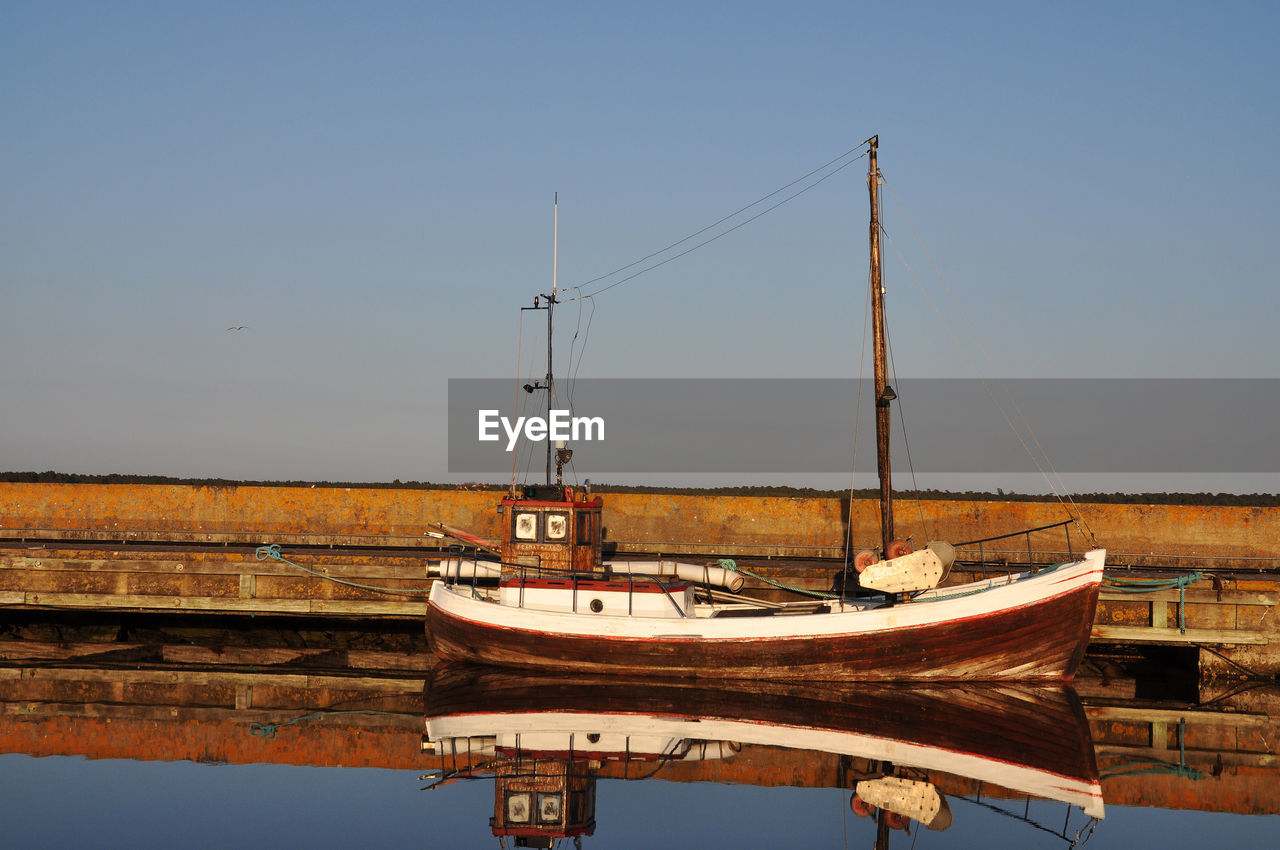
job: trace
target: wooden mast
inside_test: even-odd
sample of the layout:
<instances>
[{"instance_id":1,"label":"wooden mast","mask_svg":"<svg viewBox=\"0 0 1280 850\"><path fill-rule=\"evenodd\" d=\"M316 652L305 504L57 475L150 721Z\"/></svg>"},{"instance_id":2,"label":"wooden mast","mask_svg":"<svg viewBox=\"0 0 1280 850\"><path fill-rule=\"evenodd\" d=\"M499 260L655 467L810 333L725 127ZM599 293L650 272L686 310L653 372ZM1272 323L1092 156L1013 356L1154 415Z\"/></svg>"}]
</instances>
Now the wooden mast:
<instances>
[{"instance_id":1,"label":"wooden mast","mask_svg":"<svg viewBox=\"0 0 1280 850\"><path fill-rule=\"evenodd\" d=\"M896 393L888 384L887 356L881 263L879 206L878 135L868 139L869 153L868 185L870 201L870 277L876 411L876 431L878 470L880 486L882 554L887 558L889 546L894 537L891 482L890 451L890 402L896 398Z\"/></svg>"}]
</instances>

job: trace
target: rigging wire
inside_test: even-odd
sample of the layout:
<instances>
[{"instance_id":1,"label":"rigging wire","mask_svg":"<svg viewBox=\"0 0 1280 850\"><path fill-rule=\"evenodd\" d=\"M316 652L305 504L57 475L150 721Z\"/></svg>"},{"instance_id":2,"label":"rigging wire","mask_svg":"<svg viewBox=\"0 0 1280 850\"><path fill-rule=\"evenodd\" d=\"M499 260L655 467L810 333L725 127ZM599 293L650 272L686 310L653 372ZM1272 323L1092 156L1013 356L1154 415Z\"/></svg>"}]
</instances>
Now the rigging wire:
<instances>
[{"instance_id":1,"label":"rigging wire","mask_svg":"<svg viewBox=\"0 0 1280 850\"><path fill-rule=\"evenodd\" d=\"M1046 471L1041 459L1031 449L1022 433L996 397L988 380L969 356L967 352L946 321L936 303L924 288L917 275L887 231L884 231L886 237L923 296L932 308L955 345L981 383L989 398L1044 479L1054 497L1064 508L1072 519L1081 525L1091 539L1093 535L1077 510L1073 512Z\"/></svg>"},{"instance_id":2,"label":"rigging wire","mask_svg":"<svg viewBox=\"0 0 1280 850\"><path fill-rule=\"evenodd\" d=\"M566 394L569 411L571 417L576 413L574 398L577 376L584 358L585 349L588 342L595 311L595 301L593 297L588 296L582 299L578 299L579 309L574 335L570 342L569 366L565 369L568 377L568 386ZM571 457L567 465L572 481L576 487L579 483ZM582 331L583 301L590 305L585 331ZM583 339L575 361L574 346L581 330Z\"/></svg>"},{"instance_id":3,"label":"rigging wire","mask_svg":"<svg viewBox=\"0 0 1280 850\"><path fill-rule=\"evenodd\" d=\"M584 292L572 298L563 299L553 303L580 303L577 329L570 343L569 367L565 372L570 376L567 397L571 412L573 408L573 392L595 312L595 296L686 255L719 239L750 223L816 187L867 155L867 142L863 142L785 185L681 239L615 270L577 285L560 289L562 293L582 290L661 255L714 229L753 208L819 174L823 175L748 218L678 253L639 270L630 275L591 292ZM587 327L575 362L574 348L581 325L581 301L590 301L592 309L588 316ZM548 414L556 399L556 388L553 380L548 395ZM525 463L525 480L530 475L533 448L529 447ZM517 462L513 457L513 487L516 476ZM859 150L863 150L858 156L849 158ZM521 355L517 354L518 370Z\"/></svg>"},{"instance_id":4,"label":"rigging wire","mask_svg":"<svg viewBox=\"0 0 1280 850\"><path fill-rule=\"evenodd\" d=\"M708 232L817 175L821 176L794 192L746 219L678 253L643 268L621 279L592 291L554 302L563 303L591 301L592 310L588 315L587 328L575 363L574 348L581 322L582 310L580 304L577 329L570 343L568 402L572 411L572 397L595 310L594 297L636 278L645 273L682 257L721 238L750 223L816 187L867 155L867 142L863 142L787 184L681 239L626 265L584 283L558 290L563 293L582 290L668 252ZM548 415L556 400L556 388L553 380L548 392ZM528 446L525 460L525 481L531 473L532 447ZM515 481L518 459L513 457L512 487ZM517 349L517 366L518 372L522 355Z\"/></svg>"},{"instance_id":5,"label":"rigging wire","mask_svg":"<svg viewBox=\"0 0 1280 850\"><path fill-rule=\"evenodd\" d=\"M865 290L863 331L860 349L861 353L858 374L857 398L855 408L853 446L853 460L851 468L851 478L846 536L844 572L842 576L847 575L852 547L853 523L853 509L855 493L857 448L861 417L860 414L865 374L865 364L867 345L867 329L870 313L870 303L871 297L870 282Z\"/></svg>"},{"instance_id":6,"label":"rigging wire","mask_svg":"<svg viewBox=\"0 0 1280 850\"><path fill-rule=\"evenodd\" d=\"M897 399L898 418L903 434L903 441L907 456L913 491L920 519L920 527L923 537L929 537L928 529L925 521L923 507L910 450L909 440L905 423L905 411L900 394ZM883 317L884 328L883 333L887 350L887 355L894 385L901 386L896 372L896 361L893 354L891 336L887 317ZM883 198L877 194L878 207L875 220L881 234L888 238L888 233L883 224ZM883 295L884 291L883 270L880 283L882 296L882 314L885 310ZM874 178L884 182L882 173L877 173Z\"/></svg>"},{"instance_id":7,"label":"rigging wire","mask_svg":"<svg viewBox=\"0 0 1280 850\"><path fill-rule=\"evenodd\" d=\"M533 443L528 440L521 440L518 451L523 469L523 482L527 483L530 477L533 451ZM535 383L540 379L533 374L534 365L539 347L541 328L541 323L538 323L535 331L528 369L528 383ZM528 393L521 401L516 412L517 417L525 415L528 411L527 406L532 403L532 393ZM517 377L517 383L521 380ZM513 452L514 456L518 452Z\"/></svg>"},{"instance_id":8,"label":"rigging wire","mask_svg":"<svg viewBox=\"0 0 1280 850\"><path fill-rule=\"evenodd\" d=\"M1046 452L1004 382L996 378L1036 447L1057 482L1050 478L1013 423L995 398L986 379L964 351L936 305L891 239L891 243L933 310L939 316L953 341L962 352L972 371L976 374L991 398L1045 479L1055 497L1080 525L1082 529L1096 545L1096 538ZM885 179L884 184L892 195L899 210L932 267L945 292L993 374L997 372L990 357L952 291L907 214L891 185Z\"/></svg>"},{"instance_id":9,"label":"rigging wire","mask_svg":"<svg viewBox=\"0 0 1280 850\"><path fill-rule=\"evenodd\" d=\"M593 297L589 296L579 300L579 309L577 323L573 337L570 343L569 365L566 370L569 385L567 392L567 398L571 416L575 410L573 398L577 375L581 365L588 340L595 310L595 302ZM586 330L582 332L583 339L582 346L578 349L576 362L574 355L574 346L578 338L582 323L583 301L589 303L591 309L587 316Z\"/></svg>"},{"instance_id":10,"label":"rigging wire","mask_svg":"<svg viewBox=\"0 0 1280 850\"><path fill-rule=\"evenodd\" d=\"M848 160L804 187L746 219L674 255L643 268L619 280L588 293L580 295L569 301L592 297L628 282L645 273L680 258L729 234L809 191L834 176L866 155L865 151L858 156ZM715 228L834 165L866 145L862 143L803 176L709 225L661 249L653 252L633 262L579 285L567 288L562 291L581 290L657 257Z\"/></svg>"},{"instance_id":11,"label":"rigging wire","mask_svg":"<svg viewBox=\"0 0 1280 850\"><path fill-rule=\"evenodd\" d=\"M930 536L923 509L923 501L921 497L910 449L908 434L905 422L905 410L903 406L901 393L897 397L898 419L903 435L903 443L907 456L913 491L918 509L921 530L924 537L929 538ZM885 338L888 349L888 359L895 386L901 387L896 371L896 362L893 355L891 336L888 331L886 322Z\"/></svg>"},{"instance_id":12,"label":"rigging wire","mask_svg":"<svg viewBox=\"0 0 1280 850\"><path fill-rule=\"evenodd\" d=\"M847 850L849 844L848 839L848 817L849 805L845 804L845 788L837 788L840 804L840 808L842 812L842 823L843 847Z\"/></svg>"},{"instance_id":13,"label":"rigging wire","mask_svg":"<svg viewBox=\"0 0 1280 850\"><path fill-rule=\"evenodd\" d=\"M517 416L520 406L519 394L521 389L519 378L521 371L522 349L523 321L524 310L519 310L517 355L516 362L516 379L514 387L513 409L517 411ZM517 453L512 451L512 467L510 491L514 494L517 469Z\"/></svg>"}]
</instances>

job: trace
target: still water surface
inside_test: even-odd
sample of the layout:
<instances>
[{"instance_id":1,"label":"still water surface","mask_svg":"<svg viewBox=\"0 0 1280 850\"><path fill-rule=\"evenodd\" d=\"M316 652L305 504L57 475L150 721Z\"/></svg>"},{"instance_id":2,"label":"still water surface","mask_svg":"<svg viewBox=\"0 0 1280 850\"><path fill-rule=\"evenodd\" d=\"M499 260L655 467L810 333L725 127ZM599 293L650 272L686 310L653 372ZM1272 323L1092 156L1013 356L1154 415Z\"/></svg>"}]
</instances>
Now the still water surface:
<instances>
[{"instance_id":1,"label":"still water surface","mask_svg":"<svg viewBox=\"0 0 1280 850\"><path fill-rule=\"evenodd\" d=\"M1082 705L1073 692L1008 689L849 691L787 687L760 692L636 683L508 678L465 668L424 683L294 677L35 669L0 671L4 755L0 755L0 795L6 813L4 847L463 847L541 845L600 847L874 847L878 826L861 796L855 813L850 798L907 786L919 794L892 804L932 818L933 829L904 816L878 830L891 847L1195 847L1277 847L1280 819L1268 801L1278 796L1275 754L1259 748L1275 743L1276 718L1245 710L1237 727L1215 715L1198 734L1193 723L1142 725L1130 707ZM1162 740L1136 741L1143 728L1161 732ZM944 800L945 816L929 806ZM1195 810L1230 806L1237 812Z\"/></svg>"}]
</instances>

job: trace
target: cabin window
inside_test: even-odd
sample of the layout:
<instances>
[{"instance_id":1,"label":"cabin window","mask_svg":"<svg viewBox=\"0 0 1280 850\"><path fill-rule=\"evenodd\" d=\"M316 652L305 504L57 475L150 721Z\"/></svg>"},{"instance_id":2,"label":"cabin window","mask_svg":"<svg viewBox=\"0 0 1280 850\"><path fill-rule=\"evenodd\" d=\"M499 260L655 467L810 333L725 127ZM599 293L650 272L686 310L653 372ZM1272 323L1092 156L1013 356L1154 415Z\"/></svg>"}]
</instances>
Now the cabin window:
<instances>
[{"instance_id":1,"label":"cabin window","mask_svg":"<svg viewBox=\"0 0 1280 850\"><path fill-rule=\"evenodd\" d=\"M529 823L531 811L531 794L527 792L517 793L507 792L505 804L506 812L506 822L511 823Z\"/></svg>"},{"instance_id":2,"label":"cabin window","mask_svg":"<svg viewBox=\"0 0 1280 850\"><path fill-rule=\"evenodd\" d=\"M529 512L515 513L513 518L514 536L516 540L533 541L537 539L537 514Z\"/></svg>"},{"instance_id":3,"label":"cabin window","mask_svg":"<svg viewBox=\"0 0 1280 850\"><path fill-rule=\"evenodd\" d=\"M538 824L558 824L562 822L562 793L538 793Z\"/></svg>"},{"instance_id":4,"label":"cabin window","mask_svg":"<svg viewBox=\"0 0 1280 850\"><path fill-rule=\"evenodd\" d=\"M563 541L567 538L568 524L568 519L567 514L559 513L548 513L546 516L546 539L550 541Z\"/></svg>"},{"instance_id":5,"label":"cabin window","mask_svg":"<svg viewBox=\"0 0 1280 850\"><path fill-rule=\"evenodd\" d=\"M579 545L591 545L593 541L591 534L591 514L586 512L579 512L576 516L577 520L576 541Z\"/></svg>"}]
</instances>

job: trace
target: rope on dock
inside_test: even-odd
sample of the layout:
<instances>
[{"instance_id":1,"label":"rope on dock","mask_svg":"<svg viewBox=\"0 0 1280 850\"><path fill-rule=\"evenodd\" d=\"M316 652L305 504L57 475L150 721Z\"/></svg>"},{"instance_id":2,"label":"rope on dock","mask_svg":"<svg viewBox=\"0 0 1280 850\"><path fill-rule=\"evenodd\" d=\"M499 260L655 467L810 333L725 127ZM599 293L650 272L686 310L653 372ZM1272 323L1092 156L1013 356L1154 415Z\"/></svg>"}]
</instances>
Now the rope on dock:
<instances>
[{"instance_id":1,"label":"rope on dock","mask_svg":"<svg viewBox=\"0 0 1280 850\"><path fill-rule=\"evenodd\" d=\"M271 544L258 547L255 552L256 559L260 561L271 559L280 561L316 577L347 586L376 592L410 594L430 594L430 588L395 588L369 585L345 580L315 571L284 558L281 553L279 544Z\"/></svg>"},{"instance_id":2,"label":"rope on dock","mask_svg":"<svg viewBox=\"0 0 1280 850\"><path fill-rule=\"evenodd\" d=\"M1153 759L1134 759L1100 771L1100 778L1104 779L1141 774L1165 774L1183 778L1188 778L1194 781L1202 779L1203 775L1199 770L1182 764L1174 764Z\"/></svg>"},{"instance_id":3,"label":"rope on dock","mask_svg":"<svg viewBox=\"0 0 1280 850\"><path fill-rule=\"evenodd\" d=\"M1185 738L1186 732L1186 718L1179 718L1179 761L1177 765L1153 759L1143 758L1131 760L1101 771L1099 777L1104 778L1151 773L1170 774L1182 778L1188 778L1194 781L1203 779L1202 773L1186 764Z\"/></svg>"},{"instance_id":4,"label":"rope on dock","mask_svg":"<svg viewBox=\"0 0 1280 850\"><path fill-rule=\"evenodd\" d=\"M409 716L402 713L373 710L338 710L311 713L278 723L268 723L250 722L250 734L254 736L268 739L273 738L279 728L296 724L301 722L335 716L348 715L389 716L404 717Z\"/></svg>"},{"instance_id":5,"label":"rope on dock","mask_svg":"<svg viewBox=\"0 0 1280 850\"><path fill-rule=\"evenodd\" d=\"M1179 593L1179 602L1178 607L1180 632L1185 634L1185 589L1205 577L1200 570L1183 575L1167 579L1127 579L1104 575L1103 584L1106 588L1126 593L1141 593L1177 589Z\"/></svg>"}]
</instances>

